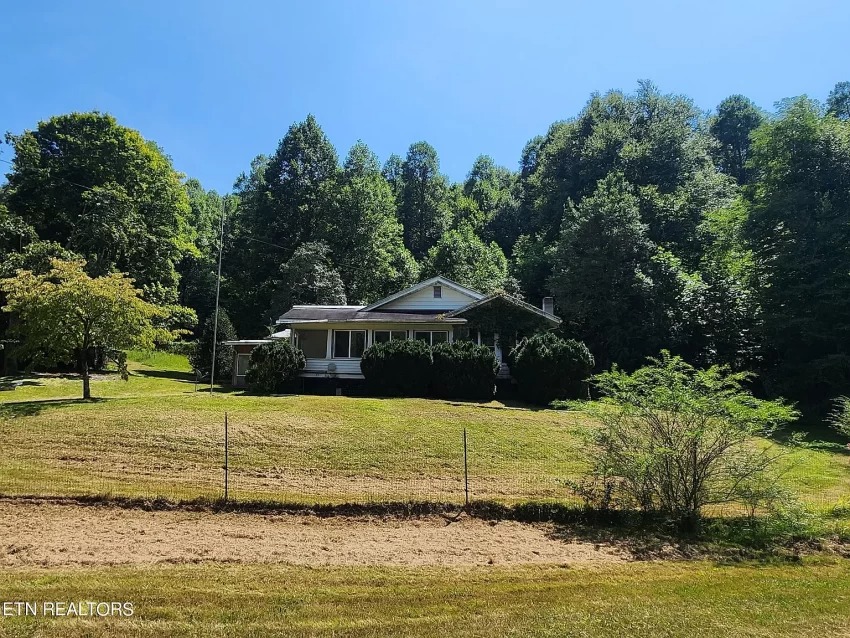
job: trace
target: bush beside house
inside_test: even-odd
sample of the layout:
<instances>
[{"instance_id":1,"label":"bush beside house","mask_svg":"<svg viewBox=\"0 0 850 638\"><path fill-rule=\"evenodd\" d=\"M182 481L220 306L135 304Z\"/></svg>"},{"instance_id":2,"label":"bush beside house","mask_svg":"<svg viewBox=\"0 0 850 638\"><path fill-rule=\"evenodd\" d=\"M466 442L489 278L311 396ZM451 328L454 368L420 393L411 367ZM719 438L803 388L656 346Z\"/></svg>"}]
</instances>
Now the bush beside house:
<instances>
[{"instance_id":1,"label":"bush beside house","mask_svg":"<svg viewBox=\"0 0 850 638\"><path fill-rule=\"evenodd\" d=\"M522 340L511 354L510 363L511 373L517 383L518 392L521 398L532 403L547 404L556 399L579 398L586 392L586 379L590 376L594 363L593 356L583 343L573 340L564 340L551 333L541 333Z\"/></svg>"},{"instance_id":2,"label":"bush beside house","mask_svg":"<svg viewBox=\"0 0 850 638\"><path fill-rule=\"evenodd\" d=\"M491 400L494 395L497 374L500 366L491 350L484 346L480 346L467 341L438 344L432 348L431 381L431 393L435 397L477 400Z\"/></svg>"},{"instance_id":3,"label":"bush beside house","mask_svg":"<svg viewBox=\"0 0 850 638\"><path fill-rule=\"evenodd\" d=\"M370 392L377 395L419 397L427 396L429 387L431 362L431 348L423 342L416 340L398 340L373 345L364 352L361 361L361 369Z\"/></svg>"},{"instance_id":4,"label":"bush beside house","mask_svg":"<svg viewBox=\"0 0 850 638\"><path fill-rule=\"evenodd\" d=\"M233 347L225 345L225 341L233 340L237 338L235 329L228 315L224 310L220 310L218 317L218 327L215 335L216 347L216 353L215 372L217 380L229 380L231 375L234 359ZM189 362L194 372L202 378L209 377L211 370L213 336L215 324L215 319L211 316L206 320L200 337L196 345L189 354Z\"/></svg>"},{"instance_id":5,"label":"bush beside house","mask_svg":"<svg viewBox=\"0 0 850 638\"><path fill-rule=\"evenodd\" d=\"M302 351L285 340L278 340L258 345L252 350L250 359L249 368L246 374L246 382L251 391L260 394L273 394L285 392L297 377L300 370L304 368L306 360Z\"/></svg>"}]
</instances>

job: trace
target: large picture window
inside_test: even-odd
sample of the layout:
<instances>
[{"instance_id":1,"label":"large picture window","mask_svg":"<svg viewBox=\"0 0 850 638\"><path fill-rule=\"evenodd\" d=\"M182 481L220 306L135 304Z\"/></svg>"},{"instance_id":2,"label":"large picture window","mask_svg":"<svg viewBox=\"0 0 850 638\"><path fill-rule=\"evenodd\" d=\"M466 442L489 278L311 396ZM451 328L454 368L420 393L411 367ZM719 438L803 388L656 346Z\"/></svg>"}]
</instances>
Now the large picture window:
<instances>
[{"instance_id":1,"label":"large picture window","mask_svg":"<svg viewBox=\"0 0 850 638\"><path fill-rule=\"evenodd\" d=\"M423 341L431 346L448 341L448 331L414 331L414 339Z\"/></svg>"},{"instance_id":2,"label":"large picture window","mask_svg":"<svg viewBox=\"0 0 850 638\"><path fill-rule=\"evenodd\" d=\"M327 330L298 330L296 333L296 346L301 349L304 354L305 358L314 358L323 359L327 358Z\"/></svg>"},{"instance_id":3,"label":"large picture window","mask_svg":"<svg viewBox=\"0 0 850 638\"><path fill-rule=\"evenodd\" d=\"M361 358L366 346L366 330L335 330L333 334L333 358Z\"/></svg>"},{"instance_id":4,"label":"large picture window","mask_svg":"<svg viewBox=\"0 0 850 638\"><path fill-rule=\"evenodd\" d=\"M390 341L407 340L407 331L403 330L375 330L373 334L373 343L385 343Z\"/></svg>"}]
</instances>

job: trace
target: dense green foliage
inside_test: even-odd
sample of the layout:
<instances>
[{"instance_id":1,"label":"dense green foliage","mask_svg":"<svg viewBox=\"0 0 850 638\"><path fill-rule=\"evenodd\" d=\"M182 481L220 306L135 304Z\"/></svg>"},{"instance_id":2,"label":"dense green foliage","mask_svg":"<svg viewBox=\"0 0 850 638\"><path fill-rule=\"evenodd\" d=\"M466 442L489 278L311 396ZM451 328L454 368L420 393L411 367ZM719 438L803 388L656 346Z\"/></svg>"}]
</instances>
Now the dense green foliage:
<instances>
[{"instance_id":1,"label":"dense green foliage","mask_svg":"<svg viewBox=\"0 0 850 638\"><path fill-rule=\"evenodd\" d=\"M420 340L395 340L384 343L376 343L365 350L361 362L361 368L370 393L379 396L423 397L428 394L431 377L431 348Z\"/></svg>"},{"instance_id":2,"label":"dense green foliage","mask_svg":"<svg viewBox=\"0 0 850 638\"><path fill-rule=\"evenodd\" d=\"M599 483L607 505L614 504L650 512L660 512L689 527L698 523L703 507L731 502L746 503L753 508L767 504L775 497L776 477L771 473L783 451L754 445L753 437L770 435L796 417L796 410L781 402L757 400L744 386L749 376L745 373L732 373L719 366L699 370L663 350L661 357L630 374L616 368L595 376L592 382L605 399L589 408L602 424L600 428L589 431L593 464L589 475Z\"/></svg>"},{"instance_id":3,"label":"dense green foliage","mask_svg":"<svg viewBox=\"0 0 850 638\"><path fill-rule=\"evenodd\" d=\"M258 394L271 394L282 393L291 388L291 384L297 377L300 370L304 368L306 360L302 351L294 346L287 340L275 340L258 345L251 351L249 368L246 374L246 382L251 391Z\"/></svg>"},{"instance_id":4,"label":"dense green foliage","mask_svg":"<svg viewBox=\"0 0 850 638\"><path fill-rule=\"evenodd\" d=\"M615 363L632 370L663 347L700 366L722 365L759 372L759 393L788 396L822 416L836 397L850 392L850 82L837 82L822 105L806 97L783 100L771 114L739 94L724 99L712 113L705 113L684 95L665 94L644 80L635 91L593 94L578 114L568 114L525 144L514 171L479 155L464 181L455 184L441 173L437 150L421 140L383 164L363 142L354 143L343 161L313 115L291 125L271 154L257 156L230 195L222 196L175 172L167 156L153 143L101 113L61 114L7 140L16 150L6 185L0 189L0 255L6 276L19 267L46 269L51 257L86 259L90 275L125 271L153 304L189 306L205 322L214 308L220 225L225 216L221 300L242 337L260 337L293 303L368 304L426 276L440 274L484 292L504 291L538 307L543 296L554 296L562 337L586 342L599 369Z\"/></svg>"},{"instance_id":5,"label":"dense green foliage","mask_svg":"<svg viewBox=\"0 0 850 638\"><path fill-rule=\"evenodd\" d=\"M518 392L522 398L530 402L545 405L556 399L579 398L586 394L586 381L593 368L594 360L592 355L585 344L574 340L565 340L551 333L539 333L520 342L510 356L511 373L517 383Z\"/></svg>"},{"instance_id":6,"label":"dense green foliage","mask_svg":"<svg viewBox=\"0 0 850 638\"><path fill-rule=\"evenodd\" d=\"M481 400L490 400L494 397L496 376L500 367L492 351L485 346L480 346L468 341L459 341L452 343L442 343L435 345L432 349L431 382L431 392L433 396L445 398Z\"/></svg>"},{"instance_id":7,"label":"dense green foliage","mask_svg":"<svg viewBox=\"0 0 850 638\"><path fill-rule=\"evenodd\" d=\"M230 380L234 358L234 352L232 346L228 346L223 342L237 339L237 334L226 311L219 309L217 330L215 330L215 319L214 315L209 316L205 322L200 336L189 357L189 362L197 376L208 379L212 371L214 332L215 332L215 374L216 380Z\"/></svg>"}]
</instances>

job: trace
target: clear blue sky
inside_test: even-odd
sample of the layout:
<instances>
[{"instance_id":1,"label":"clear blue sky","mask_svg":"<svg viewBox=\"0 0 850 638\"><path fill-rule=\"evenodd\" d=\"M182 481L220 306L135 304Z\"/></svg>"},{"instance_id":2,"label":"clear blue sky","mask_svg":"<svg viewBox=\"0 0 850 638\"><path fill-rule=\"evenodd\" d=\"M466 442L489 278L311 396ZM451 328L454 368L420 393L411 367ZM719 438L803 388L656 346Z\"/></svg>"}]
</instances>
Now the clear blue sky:
<instances>
[{"instance_id":1,"label":"clear blue sky","mask_svg":"<svg viewBox=\"0 0 850 638\"><path fill-rule=\"evenodd\" d=\"M101 109L160 144L173 159L177 169L220 191L227 191L257 153L272 153L290 124L313 112L342 157L357 139L362 139L384 160L393 152L403 155L411 142L425 139L438 149L442 170L455 180L463 179L478 154L490 154L498 163L515 168L525 142L555 121L576 115L592 92L613 88L634 89L639 78L649 78L665 92L685 93L707 110L732 93L743 93L767 109L781 98L805 93L822 101L836 81L850 80L850 1L722 0L701 3L678 1L506 2L494 0L348 2L319 0L252 2L209 0L66 2L39 0L2 0L3 81L0 90L0 130L21 131L52 115L75 110ZM0 157L10 160L11 150L4 144Z\"/></svg>"}]
</instances>

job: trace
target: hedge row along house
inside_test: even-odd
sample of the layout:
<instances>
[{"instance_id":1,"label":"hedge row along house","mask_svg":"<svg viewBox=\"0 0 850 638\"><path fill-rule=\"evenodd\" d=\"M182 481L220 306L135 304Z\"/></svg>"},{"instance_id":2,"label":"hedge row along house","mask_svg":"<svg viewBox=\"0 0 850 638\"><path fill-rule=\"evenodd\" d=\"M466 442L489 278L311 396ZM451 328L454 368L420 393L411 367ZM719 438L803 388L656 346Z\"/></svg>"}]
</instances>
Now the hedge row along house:
<instances>
[{"instance_id":1,"label":"hedge row along house","mask_svg":"<svg viewBox=\"0 0 850 638\"><path fill-rule=\"evenodd\" d=\"M443 342L470 340L491 348L500 364L499 379L511 379L506 357L518 340L538 332L553 329L560 325L561 319L554 315L554 298L545 297L541 309L504 293L486 295L438 275L366 306L295 305L276 321L282 329L266 339L227 341L235 350L232 380L234 386L243 387L252 349L257 345L275 339L288 339L305 354L306 364L300 375L305 379L332 381L339 388L364 379L360 366L362 354L371 344L401 339L417 339L433 345Z\"/></svg>"}]
</instances>

